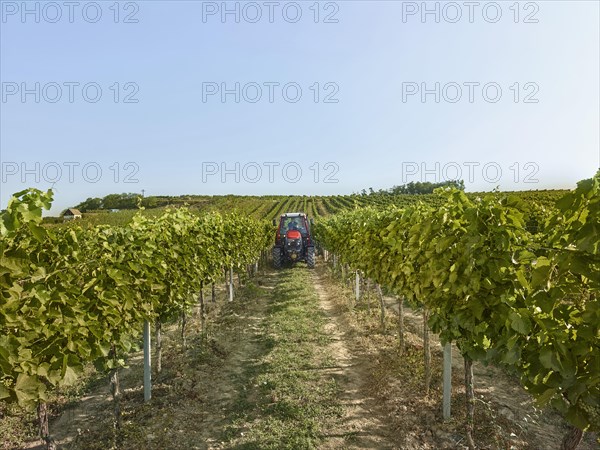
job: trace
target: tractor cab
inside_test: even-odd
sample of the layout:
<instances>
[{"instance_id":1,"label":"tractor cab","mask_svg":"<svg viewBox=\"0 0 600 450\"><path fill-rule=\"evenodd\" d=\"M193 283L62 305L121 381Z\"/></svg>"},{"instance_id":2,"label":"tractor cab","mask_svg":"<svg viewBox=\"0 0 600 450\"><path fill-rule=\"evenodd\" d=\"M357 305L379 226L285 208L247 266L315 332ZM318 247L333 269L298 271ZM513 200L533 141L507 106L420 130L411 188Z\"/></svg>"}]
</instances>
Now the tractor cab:
<instances>
[{"instance_id":1,"label":"tractor cab","mask_svg":"<svg viewBox=\"0 0 600 450\"><path fill-rule=\"evenodd\" d=\"M280 223L280 232L282 235L287 233L291 231L297 231L305 237L308 233L308 222L306 216L286 216L281 216Z\"/></svg>"},{"instance_id":2,"label":"tractor cab","mask_svg":"<svg viewBox=\"0 0 600 450\"><path fill-rule=\"evenodd\" d=\"M310 231L310 223L305 213L287 213L280 216L279 221L273 220L274 224L277 228L275 239L275 245L273 249L273 255L274 267L280 268L283 262L292 262L305 261L310 268L314 267L314 245L311 238Z\"/></svg>"}]
</instances>

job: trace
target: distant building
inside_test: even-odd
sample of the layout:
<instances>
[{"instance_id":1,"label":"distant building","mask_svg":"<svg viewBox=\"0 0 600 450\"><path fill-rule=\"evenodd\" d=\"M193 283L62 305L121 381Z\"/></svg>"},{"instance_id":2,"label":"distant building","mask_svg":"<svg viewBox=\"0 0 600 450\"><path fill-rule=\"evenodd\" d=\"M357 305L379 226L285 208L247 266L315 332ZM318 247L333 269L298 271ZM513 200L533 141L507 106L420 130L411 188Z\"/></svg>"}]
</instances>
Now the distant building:
<instances>
[{"instance_id":1,"label":"distant building","mask_svg":"<svg viewBox=\"0 0 600 450\"><path fill-rule=\"evenodd\" d=\"M78 209L70 208L71 209L67 209L63 215L63 220L65 221L77 219L81 219L82 218L82 214Z\"/></svg>"}]
</instances>

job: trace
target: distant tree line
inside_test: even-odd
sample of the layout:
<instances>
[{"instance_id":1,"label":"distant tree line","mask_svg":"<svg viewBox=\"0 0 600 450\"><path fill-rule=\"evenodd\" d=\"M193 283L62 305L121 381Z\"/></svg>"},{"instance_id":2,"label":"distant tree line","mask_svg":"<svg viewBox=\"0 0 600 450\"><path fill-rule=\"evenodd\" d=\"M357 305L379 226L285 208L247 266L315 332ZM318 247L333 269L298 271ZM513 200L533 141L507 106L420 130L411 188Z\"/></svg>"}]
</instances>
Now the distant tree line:
<instances>
[{"instance_id":1,"label":"distant tree line","mask_svg":"<svg viewBox=\"0 0 600 450\"><path fill-rule=\"evenodd\" d=\"M397 186L387 189L382 189L375 191L370 187L368 192L364 188L360 194L364 196L369 195L394 195L405 194L414 195L431 194L436 188L443 187L452 187L465 191L464 180L451 180L437 183L427 182L410 182L406 184Z\"/></svg>"},{"instance_id":2,"label":"distant tree line","mask_svg":"<svg viewBox=\"0 0 600 450\"><path fill-rule=\"evenodd\" d=\"M96 210L125 209L134 209L138 207L138 199L142 197L138 194L132 193L124 193L120 194L110 194L102 198L97 197L95 198L89 198L77 205L76 208L83 212L88 212Z\"/></svg>"},{"instance_id":3,"label":"distant tree line","mask_svg":"<svg viewBox=\"0 0 600 450\"><path fill-rule=\"evenodd\" d=\"M96 212L101 212L109 210L121 210L136 209L141 206L148 209L169 206L177 206L205 201L207 197L205 196L186 195L176 196L153 196L143 197L137 193L124 193L120 194L110 194L104 197L88 198L74 207L85 213ZM442 187L454 187L464 190L464 183L461 179L460 181L448 181L439 183L423 182L412 182L385 190L374 191L371 187L368 192L364 188L359 195L388 195L407 194L411 195L428 194L432 193L435 188ZM224 196L233 198L235 196Z\"/></svg>"},{"instance_id":4,"label":"distant tree line","mask_svg":"<svg viewBox=\"0 0 600 450\"><path fill-rule=\"evenodd\" d=\"M206 200L207 196L192 195L170 196L150 196L144 197L137 193L124 193L120 194L110 194L104 197L89 198L74 207L81 211L89 213L98 212L105 212L111 210L125 210L138 209L140 206L149 209L170 206L178 206L189 205Z\"/></svg>"},{"instance_id":5,"label":"distant tree line","mask_svg":"<svg viewBox=\"0 0 600 450\"><path fill-rule=\"evenodd\" d=\"M74 207L78 209L82 212L90 212L112 210L119 210L136 209L141 206L147 208L153 208L161 206L165 206L173 203L170 197L165 197L160 201L161 197L143 197L137 193L123 193L121 194L110 194L101 198L97 197L93 198L88 198Z\"/></svg>"}]
</instances>

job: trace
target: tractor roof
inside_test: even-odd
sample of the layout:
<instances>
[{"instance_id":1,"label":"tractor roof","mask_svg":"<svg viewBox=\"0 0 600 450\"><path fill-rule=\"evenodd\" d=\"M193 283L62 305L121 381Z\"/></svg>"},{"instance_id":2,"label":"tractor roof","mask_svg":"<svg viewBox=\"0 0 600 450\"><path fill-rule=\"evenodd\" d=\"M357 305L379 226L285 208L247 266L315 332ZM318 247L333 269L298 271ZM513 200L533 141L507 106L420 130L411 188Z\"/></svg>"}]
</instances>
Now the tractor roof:
<instances>
[{"instance_id":1,"label":"tractor roof","mask_svg":"<svg viewBox=\"0 0 600 450\"><path fill-rule=\"evenodd\" d=\"M307 215L303 213L295 212L297 213L287 213L280 215L283 217L304 217Z\"/></svg>"}]
</instances>

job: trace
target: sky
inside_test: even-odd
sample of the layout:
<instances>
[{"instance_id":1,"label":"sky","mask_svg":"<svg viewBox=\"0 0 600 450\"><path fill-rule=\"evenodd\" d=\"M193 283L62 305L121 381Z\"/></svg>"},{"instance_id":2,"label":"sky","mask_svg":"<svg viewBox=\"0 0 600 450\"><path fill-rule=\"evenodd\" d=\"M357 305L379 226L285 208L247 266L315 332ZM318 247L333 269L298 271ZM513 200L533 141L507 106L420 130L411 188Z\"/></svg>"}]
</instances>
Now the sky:
<instances>
[{"instance_id":1,"label":"sky","mask_svg":"<svg viewBox=\"0 0 600 450\"><path fill-rule=\"evenodd\" d=\"M463 178L468 191L573 188L578 180L591 177L600 165L600 1L485 2L315 1L230 2L170 1L23 2L0 0L0 209L14 192L30 187L55 189L54 215L88 198L123 192L142 192L146 195L222 194L344 194L420 181L438 182Z\"/></svg>"}]
</instances>

